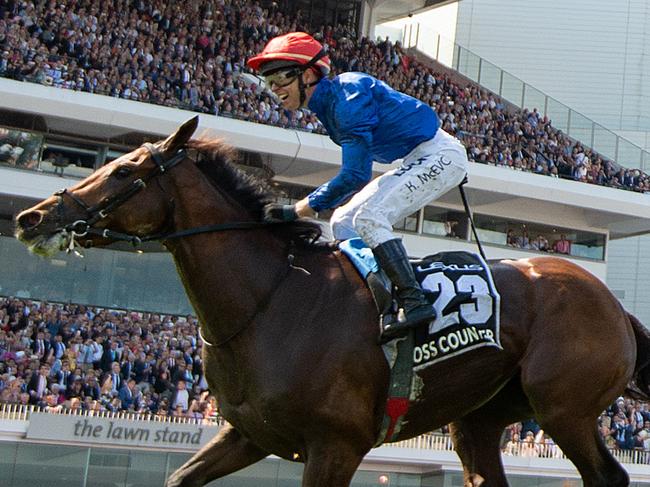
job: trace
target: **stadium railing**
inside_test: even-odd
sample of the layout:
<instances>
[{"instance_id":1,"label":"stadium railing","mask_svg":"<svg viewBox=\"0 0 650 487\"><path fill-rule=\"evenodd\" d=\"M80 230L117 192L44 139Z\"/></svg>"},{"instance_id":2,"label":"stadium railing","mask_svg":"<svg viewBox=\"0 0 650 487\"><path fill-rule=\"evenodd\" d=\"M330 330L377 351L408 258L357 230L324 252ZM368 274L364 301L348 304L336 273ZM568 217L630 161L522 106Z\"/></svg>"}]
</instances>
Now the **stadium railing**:
<instances>
[{"instance_id":1,"label":"stadium railing","mask_svg":"<svg viewBox=\"0 0 650 487\"><path fill-rule=\"evenodd\" d=\"M63 409L59 412L54 414L74 416L87 416L143 422L157 422L183 424L213 424L221 426L226 422L220 417L202 419L164 416L126 412L92 411ZM406 440L390 444L391 448L397 448L438 451L455 451L450 435L439 433L428 433ZM0 420L28 421L32 412L44 412L42 408L32 405L8 404L0 404ZM609 449L619 462L626 464L646 465L650 464L650 451L641 449L622 450L618 449ZM546 458L567 459L555 444L536 444L534 458ZM524 442L520 442L512 451L512 456L527 456L524 452Z\"/></svg>"},{"instance_id":2,"label":"stadium railing","mask_svg":"<svg viewBox=\"0 0 650 487\"><path fill-rule=\"evenodd\" d=\"M620 165L627 168L637 167L645 171L650 170L650 153L639 146L537 89L519 78L507 72L463 47L416 22L404 26L402 37L402 43L405 48L417 50L445 66L451 68L472 81L477 83L520 108L537 108L542 116L548 116L552 121L553 127L561 130L570 137L577 140Z\"/></svg>"}]
</instances>

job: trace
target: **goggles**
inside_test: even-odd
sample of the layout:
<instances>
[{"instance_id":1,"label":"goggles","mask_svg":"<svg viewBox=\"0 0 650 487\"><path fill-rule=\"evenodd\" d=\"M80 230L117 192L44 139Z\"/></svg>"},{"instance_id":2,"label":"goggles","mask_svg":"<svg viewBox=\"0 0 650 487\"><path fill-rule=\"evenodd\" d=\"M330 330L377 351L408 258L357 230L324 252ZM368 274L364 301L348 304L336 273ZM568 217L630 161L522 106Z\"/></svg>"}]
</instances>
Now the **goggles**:
<instances>
[{"instance_id":1,"label":"goggles","mask_svg":"<svg viewBox=\"0 0 650 487\"><path fill-rule=\"evenodd\" d=\"M302 68L295 67L293 68L287 68L281 69L265 75L264 76L265 83L271 88L274 86L281 88L289 85L299 77L303 72Z\"/></svg>"}]
</instances>

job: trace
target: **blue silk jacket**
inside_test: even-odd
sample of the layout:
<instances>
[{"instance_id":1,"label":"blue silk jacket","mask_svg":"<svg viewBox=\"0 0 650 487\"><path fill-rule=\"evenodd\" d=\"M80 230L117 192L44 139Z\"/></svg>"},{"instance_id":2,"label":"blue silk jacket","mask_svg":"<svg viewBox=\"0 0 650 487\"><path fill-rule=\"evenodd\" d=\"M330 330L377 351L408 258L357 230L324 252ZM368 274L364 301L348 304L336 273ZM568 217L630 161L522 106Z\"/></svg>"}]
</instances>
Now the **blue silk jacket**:
<instances>
[{"instance_id":1,"label":"blue silk jacket","mask_svg":"<svg viewBox=\"0 0 650 487\"><path fill-rule=\"evenodd\" d=\"M393 89L383 82L363 73L348 72L331 79L324 79L319 82L308 103L308 108L316 114L334 142L342 147L342 166L340 172L333 179L319 187L308 196L309 206L316 211L335 207L358 191L370 181L373 161L381 163L390 163L405 156L421 143L434 137L440 125L437 115L432 108L418 100Z\"/></svg>"}]
</instances>

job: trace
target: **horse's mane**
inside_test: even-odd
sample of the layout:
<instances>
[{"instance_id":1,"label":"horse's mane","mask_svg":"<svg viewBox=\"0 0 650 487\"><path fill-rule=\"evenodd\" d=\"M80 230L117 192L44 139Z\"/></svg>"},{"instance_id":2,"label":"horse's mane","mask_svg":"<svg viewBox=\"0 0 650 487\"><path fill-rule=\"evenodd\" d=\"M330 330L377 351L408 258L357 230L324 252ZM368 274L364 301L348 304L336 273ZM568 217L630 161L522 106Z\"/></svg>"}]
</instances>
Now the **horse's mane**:
<instances>
[{"instance_id":1,"label":"horse's mane","mask_svg":"<svg viewBox=\"0 0 650 487\"><path fill-rule=\"evenodd\" d=\"M274 201L279 194L267 181L245 172L234 165L238 157L237 150L220 139L210 138L199 138L191 140L187 143L187 148L196 151L198 155L196 165L215 188L227 194L251 214L256 221L262 221L264 205ZM303 244L310 244L316 241L322 232L317 222L302 219L291 223L274 225L273 230L286 241Z\"/></svg>"}]
</instances>

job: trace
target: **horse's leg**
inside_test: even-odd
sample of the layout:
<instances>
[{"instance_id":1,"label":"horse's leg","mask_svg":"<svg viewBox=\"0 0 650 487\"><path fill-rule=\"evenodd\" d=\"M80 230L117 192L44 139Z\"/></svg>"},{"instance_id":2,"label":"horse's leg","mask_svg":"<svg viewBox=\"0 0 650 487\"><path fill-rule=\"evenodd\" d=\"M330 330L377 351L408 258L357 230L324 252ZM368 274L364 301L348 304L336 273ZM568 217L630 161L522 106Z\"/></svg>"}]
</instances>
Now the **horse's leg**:
<instances>
[{"instance_id":1,"label":"horse's leg","mask_svg":"<svg viewBox=\"0 0 650 487\"><path fill-rule=\"evenodd\" d=\"M501 460L499 444L505 425L491 423L492 419L480 414L471 414L450 424L450 430L456 451L463 465L464 487L504 487L508 486Z\"/></svg>"},{"instance_id":2,"label":"horse's leg","mask_svg":"<svg viewBox=\"0 0 650 487\"><path fill-rule=\"evenodd\" d=\"M217 435L182 466L171 475L166 483L166 487L195 487L204 486L212 480L219 478L241 469L265 458L269 454L251 443L240 434L236 429L229 425L225 425Z\"/></svg>"},{"instance_id":3,"label":"horse's leg","mask_svg":"<svg viewBox=\"0 0 650 487\"><path fill-rule=\"evenodd\" d=\"M556 416L552 418L540 418L540 424L560 447L565 454L574 464L580 473L585 487L629 487L629 477L627 473L607 449L603 440L598 431L595 419L583 419L567 414L560 416Z\"/></svg>"},{"instance_id":4,"label":"horse's leg","mask_svg":"<svg viewBox=\"0 0 650 487\"><path fill-rule=\"evenodd\" d=\"M521 388L520 380L517 375L486 404L464 417L450 424L452 438L454 442L455 449L463 465L464 487L507 487L508 485L501 458L500 442L503 431L506 426L524 417L533 416L528 401Z\"/></svg>"},{"instance_id":5,"label":"horse's leg","mask_svg":"<svg viewBox=\"0 0 650 487\"><path fill-rule=\"evenodd\" d=\"M522 386L534 410L537 421L559 446L580 472L585 487L621 487L629 485L629 476L607 449L597 429L597 416L624 390L634 365L633 335L619 330L625 330L618 304L607 308L595 305L579 314L576 308L573 318L568 317L569 303L546 302L551 311L534 331L527 354L521 365ZM612 357L616 357L616 363L612 363Z\"/></svg>"},{"instance_id":6,"label":"horse's leg","mask_svg":"<svg viewBox=\"0 0 650 487\"><path fill-rule=\"evenodd\" d=\"M303 487L348 487L354 475L366 452L361 452L356 448L346 442L329 442L325 444L312 445L308 448L302 484Z\"/></svg>"}]
</instances>

